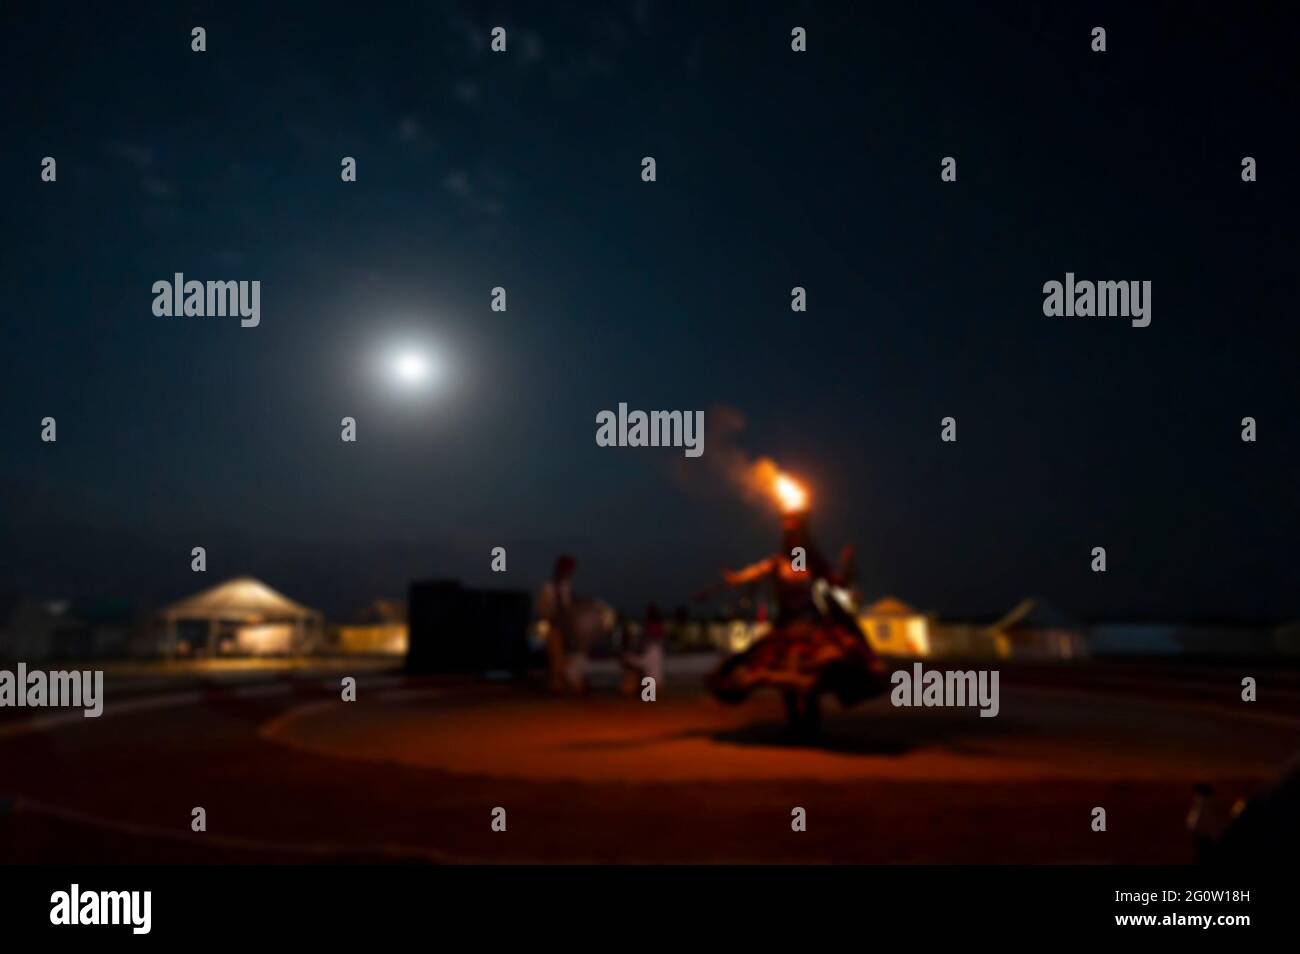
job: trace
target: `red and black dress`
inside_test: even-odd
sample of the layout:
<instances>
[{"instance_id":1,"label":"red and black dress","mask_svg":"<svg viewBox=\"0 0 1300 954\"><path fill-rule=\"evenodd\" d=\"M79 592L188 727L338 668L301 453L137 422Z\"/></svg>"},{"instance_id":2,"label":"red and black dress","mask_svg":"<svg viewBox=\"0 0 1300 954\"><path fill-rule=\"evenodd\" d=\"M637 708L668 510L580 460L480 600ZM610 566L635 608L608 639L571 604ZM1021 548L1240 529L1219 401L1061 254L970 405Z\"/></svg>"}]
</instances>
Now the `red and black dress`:
<instances>
[{"instance_id":1,"label":"red and black dress","mask_svg":"<svg viewBox=\"0 0 1300 954\"><path fill-rule=\"evenodd\" d=\"M888 687L888 670L870 645L852 613L840 603L824 576L816 576L812 567L803 571L793 570L788 559L778 556L764 562L770 565L763 571L758 564L748 578L767 576L774 581L779 611L773 629L745 650L724 660L708 677L709 690L722 702L739 703L757 688L774 688L786 693L789 707L792 695L809 704L825 693L833 694L845 707L884 693Z\"/></svg>"}]
</instances>

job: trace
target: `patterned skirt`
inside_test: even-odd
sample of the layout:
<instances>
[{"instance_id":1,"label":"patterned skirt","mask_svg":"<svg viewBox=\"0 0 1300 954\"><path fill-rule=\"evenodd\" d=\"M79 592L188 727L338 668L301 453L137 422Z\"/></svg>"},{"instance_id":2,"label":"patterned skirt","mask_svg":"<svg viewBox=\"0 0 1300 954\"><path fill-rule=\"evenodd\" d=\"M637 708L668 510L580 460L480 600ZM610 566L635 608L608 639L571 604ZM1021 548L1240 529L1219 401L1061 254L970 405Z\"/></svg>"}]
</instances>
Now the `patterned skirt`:
<instances>
[{"instance_id":1,"label":"patterned skirt","mask_svg":"<svg viewBox=\"0 0 1300 954\"><path fill-rule=\"evenodd\" d=\"M848 706L884 693L889 687L888 669L857 630L829 620L796 620L779 625L747 649L726 659L709 675L707 683L712 694L724 703L740 703L756 688L774 688L802 694L826 692L835 695L843 706Z\"/></svg>"}]
</instances>

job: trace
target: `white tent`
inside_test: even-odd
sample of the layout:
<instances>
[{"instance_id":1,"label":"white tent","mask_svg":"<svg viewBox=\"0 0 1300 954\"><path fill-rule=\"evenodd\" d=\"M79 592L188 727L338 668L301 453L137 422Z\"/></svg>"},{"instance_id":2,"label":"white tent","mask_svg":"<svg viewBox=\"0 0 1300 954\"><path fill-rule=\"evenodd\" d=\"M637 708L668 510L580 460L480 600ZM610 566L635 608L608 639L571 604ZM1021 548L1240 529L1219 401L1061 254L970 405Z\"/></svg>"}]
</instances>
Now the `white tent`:
<instances>
[{"instance_id":1,"label":"white tent","mask_svg":"<svg viewBox=\"0 0 1300 954\"><path fill-rule=\"evenodd\" d=\"M899 599L887 596L859 611L859 623L876 651L886 655L926 656L931 653L929 620L927 616Z\"/></svg>"},{"instance_id":2,"label":"white tent","mask_svg":"<svg viewBox=\"0 0 1300 954\"><path fill-rule=\"evenodd\" d=\"M304 651L319 640L322 618L320 612L297 603L258 580L239 576L166 607L160 614L166 629L165 652L174 655L178 646L178 624L188 622L207 623L207 652L214 655L220 650L222 632L233 632L235 651L257 655Z\"/></svg>"}]
</instances>

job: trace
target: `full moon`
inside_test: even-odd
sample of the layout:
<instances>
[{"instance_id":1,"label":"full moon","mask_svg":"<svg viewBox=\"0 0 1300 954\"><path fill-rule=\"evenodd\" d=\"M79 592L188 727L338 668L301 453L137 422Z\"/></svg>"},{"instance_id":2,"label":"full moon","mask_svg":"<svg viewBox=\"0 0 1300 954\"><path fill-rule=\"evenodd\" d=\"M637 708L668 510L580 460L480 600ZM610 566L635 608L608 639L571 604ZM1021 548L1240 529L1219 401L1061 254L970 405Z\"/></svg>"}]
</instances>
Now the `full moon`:
<instances>
[{"instance_id":1,"label":"full moon","mask_svg":"<svg viewBox=\"0 0 1300 954\"><path fill-rule=\"evenodd\" d=\"M389 348L382 358L382 364L379 370L382 378L387 380L389 388L398 393L414 397L430 390L441 384L442 370L439 354L429 347L409 343Z\"/></svg>"},{"instance_id":2,"label":"full moon","mask_svg":"<svg viewBox=\"0 0 1300 954\"><path fill-rule=\"evenodd\" d=\"M369 348L362 372L372 392L394 403L413 407L424 406L432 399L443 397L456 376L456 370L444 342L420 329L394 333L373 343Z\"/></svg>"},{"instance_id":3,"label":"full moon","mask_svg":"<svg viewBox=\"0 0 1300 954\"><path fill-rule=\"evenodd\" d=\"M426 380L429 374L429 364L425 355L414 351L409 351L398 354L393 362L393 370L398 380L411 385L418 384Z\"/></svg>"}]
</instances>

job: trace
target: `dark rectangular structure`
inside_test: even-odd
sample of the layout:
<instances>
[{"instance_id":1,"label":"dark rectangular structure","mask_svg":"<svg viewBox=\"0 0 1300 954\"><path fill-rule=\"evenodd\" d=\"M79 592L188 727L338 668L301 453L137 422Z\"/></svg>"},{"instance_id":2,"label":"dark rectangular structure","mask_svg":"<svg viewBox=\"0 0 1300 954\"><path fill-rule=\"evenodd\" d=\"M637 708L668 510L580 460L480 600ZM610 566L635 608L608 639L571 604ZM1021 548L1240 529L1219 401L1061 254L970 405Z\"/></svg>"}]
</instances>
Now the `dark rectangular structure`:
<instances>
[{"instance_id":1,"label":"dark rectangular structure","mask_svg":"<svg viewBox=\"0 0 1300 954\"><path fill-rule=\"evenodd\" d=\"M522 672L532 667L535 661L526 639L531 610L531 597L526 591L468 589L455 580L414 581L410 587L408 603L409 638L406 668L408 672L431 673L481 673L489 671Z\"/></svg>"}]
</instances>

